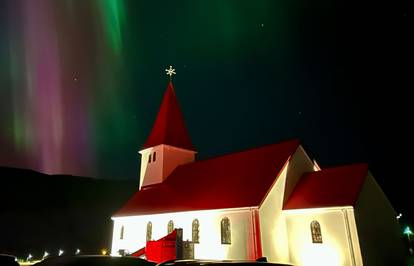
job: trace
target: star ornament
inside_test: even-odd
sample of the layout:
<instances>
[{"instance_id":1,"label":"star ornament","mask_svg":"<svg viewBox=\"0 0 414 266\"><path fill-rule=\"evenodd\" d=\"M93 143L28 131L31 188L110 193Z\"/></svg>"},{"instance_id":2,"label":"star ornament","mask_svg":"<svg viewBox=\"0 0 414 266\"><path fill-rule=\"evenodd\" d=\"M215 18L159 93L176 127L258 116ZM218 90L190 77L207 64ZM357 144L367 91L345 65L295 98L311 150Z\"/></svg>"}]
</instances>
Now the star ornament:
<instances>
[{"instance_id":1,"label":"star ornament","mask_svg":"<svg viewBox=\"0 0 414 266\"><path fill-rule=\"evenodd\" d=\"M166 73L170 78L171 81L172 76L176 74L174 67L173 69L172 66L168 66L170 67L167 69L165 69Z\"/></svg>"}]
</instances>

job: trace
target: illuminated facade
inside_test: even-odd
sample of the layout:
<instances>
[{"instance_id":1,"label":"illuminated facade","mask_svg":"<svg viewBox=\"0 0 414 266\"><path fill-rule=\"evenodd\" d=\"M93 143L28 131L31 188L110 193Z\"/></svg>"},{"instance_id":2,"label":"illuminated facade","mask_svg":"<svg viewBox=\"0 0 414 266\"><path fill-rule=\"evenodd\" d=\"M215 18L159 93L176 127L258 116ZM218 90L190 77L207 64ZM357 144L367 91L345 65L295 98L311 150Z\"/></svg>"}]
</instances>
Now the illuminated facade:
<instances>
[{"instance_id":1,"label":"illuminated facade","mask_svg":"<svg viewBox=\"0 0 414 266\"><path fill-rule=\"evenodd\" d=\"M296 265L399 265L402 254L399 227L393 208L369 172L366 163L323 169L313 163L297 139L226 155L203 161L195 161L196 150L192 146L171 82L165 94L153 128L141 152L141 167L139 189L132 197L112 218L114 222L111 254L131 253L145 246L147 241L162 238L175 228L183 228L183 239L194 242L194 257L202 259L254 259L264 256L271 262L290 263Z\"/></svg>"}]
</instances>

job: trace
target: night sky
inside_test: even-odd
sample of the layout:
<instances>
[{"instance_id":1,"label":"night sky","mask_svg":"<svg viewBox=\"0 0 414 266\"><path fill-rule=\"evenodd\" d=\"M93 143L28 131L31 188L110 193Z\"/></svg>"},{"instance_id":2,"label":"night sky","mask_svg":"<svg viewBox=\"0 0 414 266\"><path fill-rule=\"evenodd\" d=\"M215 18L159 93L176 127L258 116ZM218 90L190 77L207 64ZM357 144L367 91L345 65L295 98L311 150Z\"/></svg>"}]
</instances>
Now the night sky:
<instances>
[{"instance_id":1,"label":"night sky","mask_svg":"<svg viewBox=\"0 0 414 266\"><path fill-rule=\"evenodd\" d=\"M412 14L408 10L408 1L393 1L385 4L380 1L283 0L232 1L228 0L149 1L127 0L1 0L0 9L0 165L31 169L50 174L66 174L115 179L137 179L139 171L139 151L149 133L168 82L164 69L172 64L177 73L173 81L188 128L200 159L298 137L307 151L323 167L362 162L368 162L371 171L398 211L411 211L412 188L407 185L412 177L412 159L406 155L412 148L413 135L409 127L413 120L412 101L408 94L412 88L412 27Z\"/></svg>"}]
</instances>

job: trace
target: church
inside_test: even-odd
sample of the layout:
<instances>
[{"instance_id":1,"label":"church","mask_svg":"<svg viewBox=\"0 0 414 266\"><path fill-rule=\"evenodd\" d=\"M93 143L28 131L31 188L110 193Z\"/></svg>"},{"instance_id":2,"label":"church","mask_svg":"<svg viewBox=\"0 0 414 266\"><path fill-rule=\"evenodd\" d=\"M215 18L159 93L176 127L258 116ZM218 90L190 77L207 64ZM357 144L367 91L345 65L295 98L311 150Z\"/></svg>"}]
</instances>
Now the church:
<instances>
[{"instance_id":1,"label":"church","mask_svg":"<svg viewBox=\"0 0 414 266\"><path fill-rule=\"evenodd\" d=\"M299 140L293 139L270 145L254 148L200 161L196 160L196 150L191 141L176 96L173 85L170 80L151 132L141 150L141 168L139 185L136 192L113 216L113 230L111 254L116 255L134 252L145 247L148 242L162 238L178 227L182 230L182 238L192 244L192 258L198 259L237 260L253 260L265 256L268 261L302 266L311 265L325 266L353 265L402 265L403 251L402 237L394 209L369 171L367 164L361 163L322 169L310 159Z\"/></svg>"}]
</instances>

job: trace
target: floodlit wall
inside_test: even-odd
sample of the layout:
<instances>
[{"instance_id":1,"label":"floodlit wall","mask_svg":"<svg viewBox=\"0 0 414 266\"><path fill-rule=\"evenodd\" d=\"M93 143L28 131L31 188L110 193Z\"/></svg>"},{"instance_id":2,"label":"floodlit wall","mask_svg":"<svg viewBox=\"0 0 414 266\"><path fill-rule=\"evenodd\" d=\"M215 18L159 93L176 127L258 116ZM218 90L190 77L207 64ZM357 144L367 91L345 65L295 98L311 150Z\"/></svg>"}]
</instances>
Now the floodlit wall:
<instances>
[{"instance_id":1,"label":"floodlit wall","mask_svg":"<svg viewBox=\"0 0 414 266\"><path fill-rule=\"evenodd\" d=\"M140 184L139 189L143 186L151 185L163 182L171 173L178 165L194 162L195 158L195 152L188 150L175 147L168 145L161 144L154 147L150 148L140 151L141 155L141 161ZM154 153L156 158L154 162L154 160Z\"/></svg>"},{"instance_id":2,"label":"floodlit wall","mask_svg":"<svg viewBox=\"0 0 414 266\"><path fill-rule=\"evenodd\" d=\"M166 145L162 145L163 147L164 160L163 161L163 176L165 180L172 172L177 166L184 164L190 163L195 161L195 154L197 154L193 151L188 150L174 147L175 146Z\"/></svg>"},{"instance_id":3,"label":"floodlit wall","mask_svg":"<svg viewBox=\"0 0 414 266\"><path fill-rule=\"evenodd\" d=\"M200 259L255 259L255 244L253 230L253 218L252 213L254 209L248 208L244 209L217 210L207 211L197 211L173 213L151 215L113 218L114 225L111 254L117 255L119 250L124 249L131 253L145 246L146 242L146 230L148 221L152 223L152 239L156 240L167 235L168 223L171 219L174 223L174 228L183 228L183 240L192 240L192 223L194 219L198 219L199 223L199 244L194 244L194 257ZM231 244L221 244L221 218L227 217L230 219L231 231ZM121 228L124 225L124 238L120 240Z\"/></svg>"},{"instance_id":4,"label":"floodlit wall","mask_svg":"<svg viewBox=\"0 0 414 266\"><path fill-rule=\"evenodd\" d=\"M357 229L356 228L353 209L351 206L344 208L305 209L297 210L291 210L285 211L289 243L289 248L291 261L294 265L299 266L358 266L362 265L362 260L359 246ZM322 239L322 243L313 243L312 239L311 222L316 221L320 224Z\"/></svg>"},{"instance_id":5,"label":"floodlit wall","mask_svg":"<svg viewBox=\"0 0 414 266\"><path fill-rule=\"evenodd\" d=\"M163 150L160 146L158 146L140 151L141 155L141 162L140 179L140 183L139 190L143 186L154 184L162 182L162 172ZM153 155L155 151L157 158L155 162L149 162L149 157Z\"/></svg>"},{"instance_id":6,"label":"floodlit wall","mask_svg":"<svg viewBox=\"0 0 414 266\"><path fill-rule=\"evenodd\" d=\"M355 218L357 223L361 249L363 256L364 265L372 266L391 265L404 265L403 259L404 255L402 236L402 231L396 218L396 214L393 208L383 192L372 176L368 174L362 189L355 208Z\"/></svg>"},{"instance_id":7,"label":"floodlit wall","mask_svg":"<svg viewBox=\"0 0 414 266\"><path fill-rule=\"evenodd\" d=\"M312 172L316 170L315 166L312 161L308 156L302 146L299 146L297 150L289 161L288 168L286 174L286 178L284 194L284 199L283 203L286 203L294 189L301 177L305 172Z\"/></svg>"},{"instance_id":8,"label":"floodlit wall","mask_svg":"<svg viewBox=\"0 0 414 266\"><path fill-rule=\"evenodd\" d=\"M260 225L262 249L263 256L267 257L268 261L275 262L286 263L290 262L285 216L282 211L284 200L285 189L290 194L299 179L304 173L313 171L313 166L312 162L308 157L302 147L300 146L286 165L273 185L259 209Z\"/></svg>"}]
</instances>

